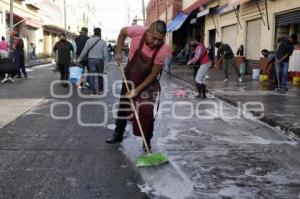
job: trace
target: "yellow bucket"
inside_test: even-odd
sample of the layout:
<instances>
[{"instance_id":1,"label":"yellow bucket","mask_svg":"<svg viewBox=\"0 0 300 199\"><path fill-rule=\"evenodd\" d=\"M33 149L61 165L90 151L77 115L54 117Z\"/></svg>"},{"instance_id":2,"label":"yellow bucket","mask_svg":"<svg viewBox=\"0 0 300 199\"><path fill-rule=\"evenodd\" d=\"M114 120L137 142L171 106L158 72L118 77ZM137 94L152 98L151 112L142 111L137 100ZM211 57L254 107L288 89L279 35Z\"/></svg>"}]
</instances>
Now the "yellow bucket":
<instances>
[{"instance_id":1,"label":"yellow bucket","mask_svg":"<svg viewBox=\"0 0 300 199\"><path fill-rule=\"evenodd\" d=\"M260 82L267 81L268 79L268 75L260 75L259 78Z\"/></svg>"},{"instance_id":2,"label":"yellow bucket","mask_svg":"<svg viewBox=\"0 0 300 199\"><path fill-rule=\"evenodd\" d=\"M296 85L300 85L300 77L298 76L294 76L293 79L293 84Z\"/></svg>"}]
</instances>

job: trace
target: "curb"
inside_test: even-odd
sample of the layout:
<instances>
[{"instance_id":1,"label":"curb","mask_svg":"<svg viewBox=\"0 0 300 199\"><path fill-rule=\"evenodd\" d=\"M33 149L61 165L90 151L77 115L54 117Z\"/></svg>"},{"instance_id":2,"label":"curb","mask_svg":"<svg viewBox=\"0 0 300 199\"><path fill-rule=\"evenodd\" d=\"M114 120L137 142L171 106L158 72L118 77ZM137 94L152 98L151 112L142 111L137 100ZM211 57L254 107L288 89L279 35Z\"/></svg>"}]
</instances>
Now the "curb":
<instances>
[{"instance_id":1,"label":"curb","mask_svg":"<svg viewBox=\"0 0 300 199\"><path fill-rule=\"evenodd\" d=\"M289 127L289 124L285 125L267 116L264 116L258 120L270 126L278 129L279 126L279 130L281 130L284 134L293 139L299 139L300 137L300 130ZM225 102L235 107L239 107L238 106L237 102L234 101L229 99L222 95L218 94L215 93L214 96L220 100ZM174 77L183 81L185 81L183 78L173 73L172 73L168 75L174 76ZM255 116L260 116L260 113L253 111L246 110ZM186 81L190 84L192 84L192 82L188 81Z\"/></svg>"},{"instance_id":2,"label":"curb","mask_svg":"<svg viewBox=\"0 0 300 199\"><path fill-rule=\"evenodd\" d=\"M285 125L267 116L263 116L263 117L259 119L259 120L268 125L272 127L276 128L280 130L286 135L291 138L296 139L294 138L298 139L300 138L300 134L299 130L291 128L287 125ZM215 93L214 96L219 99L227 103L236 107L238 107L238 106L237 102L234 101L227 98L222 95L218 94ZM255 116L260 116L260 113L253 111L246 110Z\"/></svg>"},{"instance_id":3,"label":"curb","mask_svg":"<svg viewBox=\"0 0 300 199\"><path fill-rule=\"evenodd\" d=\"M49 64L53 62L50 61L38 61L40 62L36 62L32 64L29 64L25 65L25 68L30 68L36 66L45 64Z\"/></svg>"}]
</instances>

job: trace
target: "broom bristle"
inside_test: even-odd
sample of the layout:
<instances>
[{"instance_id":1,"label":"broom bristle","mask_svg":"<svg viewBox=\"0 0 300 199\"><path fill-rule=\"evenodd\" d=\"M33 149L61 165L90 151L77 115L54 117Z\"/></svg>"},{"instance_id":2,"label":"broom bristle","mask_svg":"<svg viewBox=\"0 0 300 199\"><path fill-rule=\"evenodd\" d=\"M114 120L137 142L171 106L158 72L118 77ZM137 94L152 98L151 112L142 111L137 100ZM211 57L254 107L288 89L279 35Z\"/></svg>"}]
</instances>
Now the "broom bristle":
<instances>
[{"instance_id":1,"label":"broom bristle","mask_svg":"<svg viewBox=\"0 0 300 199\"><path fill-rule=\"evenodd\" d=\"M165 154L159 153L155 153L157 154L142 155L137 158L136 162L136 166L138 167L142 167L157 166L167 163L168 163L168 159Z\"/></svg>"}]
</instances>

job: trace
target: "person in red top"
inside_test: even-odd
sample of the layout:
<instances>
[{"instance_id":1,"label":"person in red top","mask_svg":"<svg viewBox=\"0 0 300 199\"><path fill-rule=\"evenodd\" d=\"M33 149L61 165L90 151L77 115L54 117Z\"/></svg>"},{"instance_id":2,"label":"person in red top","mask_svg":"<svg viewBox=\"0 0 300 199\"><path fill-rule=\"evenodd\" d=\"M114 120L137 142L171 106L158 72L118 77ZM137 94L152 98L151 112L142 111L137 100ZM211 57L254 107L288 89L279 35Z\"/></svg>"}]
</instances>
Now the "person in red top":
<instances>
[{"instance_id":1,"label":"person in red top","mask_svg":"<svg viewBox=\"0 0 300 199\"><path fill-rule=\"evenodd\" d=\"M199 95L196 96L196 98L206 99L206 85L205 78L209 70L210 61L209 59L207 50L205 46L202 42L198 42L194 37L188 39L188 41L190 46L195 49L195 52L194 57L189 60L187 64L190 65L198 65L199 67L195 78L197 91L198 91Z\"/></svg>"},{"instance_id":2,"label":"person in red top","mask_svg":"<svg viewBox=\"0 0 300 199\"><path fill-rule=\"evenodd\" d=\"M149 28L136 25L123 28L118 37L116 56L115 56L117 64L121 64L121 53L124 42L127 37L131 38L131 43L129 51L128 63L125 69L125 76L131 83L129 85L131 90L128 92L125 87L124 82L121 90L121 94L117 118L115 131L112 137L108 138L105 142L112 143L122 142L125 129L128 119L132 120L133 126L133 133L138 136L141 135L138 128L137 122L135 117L131 118L130 104L128 98L133 99L135 105L136 105L140 120L141 120L141 125L149 148L151 148L150 141L153 135L154 119L154 108L156 97L160 89L159 81L158 77L162 70L163 64L166 57L170 56L169 48L164 42L166 34L166 25L163 21L159 20L152 23ZM146 147L143 145L144 151Z\"/></svg>"}]
</instances>

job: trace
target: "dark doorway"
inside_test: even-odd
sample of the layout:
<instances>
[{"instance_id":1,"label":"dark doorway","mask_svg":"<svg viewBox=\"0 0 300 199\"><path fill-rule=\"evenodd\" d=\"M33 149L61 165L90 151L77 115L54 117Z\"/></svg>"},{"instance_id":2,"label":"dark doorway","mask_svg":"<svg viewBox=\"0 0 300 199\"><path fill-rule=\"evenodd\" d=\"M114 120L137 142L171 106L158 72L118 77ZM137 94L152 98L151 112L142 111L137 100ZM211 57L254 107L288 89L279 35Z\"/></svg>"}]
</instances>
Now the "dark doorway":
<instances>
[{"instance_id":1,"label":"dark doorway","mask_svg":"<svg viewBox=\"0 0 300 199\"><path fill-rule=\"evenodd\" d=\"M214 47L216 40L216 29L211 29L213 30L209 30L209 43L212 43Z\"/></svg>"}]
</instances>

